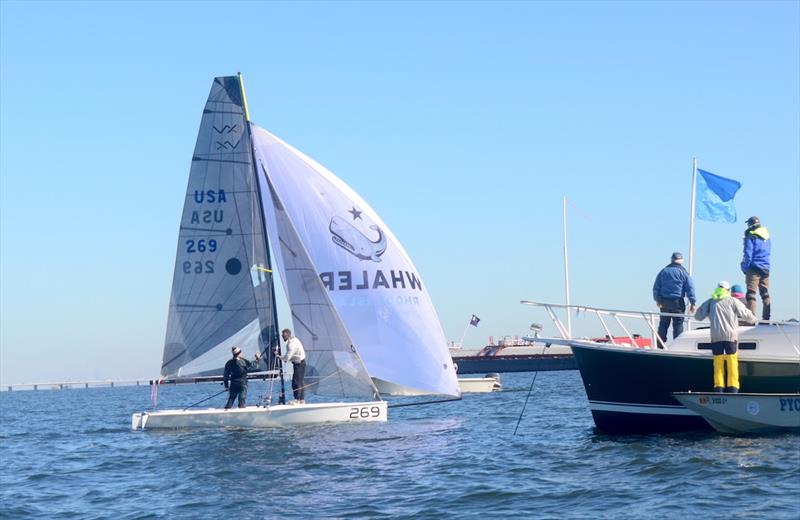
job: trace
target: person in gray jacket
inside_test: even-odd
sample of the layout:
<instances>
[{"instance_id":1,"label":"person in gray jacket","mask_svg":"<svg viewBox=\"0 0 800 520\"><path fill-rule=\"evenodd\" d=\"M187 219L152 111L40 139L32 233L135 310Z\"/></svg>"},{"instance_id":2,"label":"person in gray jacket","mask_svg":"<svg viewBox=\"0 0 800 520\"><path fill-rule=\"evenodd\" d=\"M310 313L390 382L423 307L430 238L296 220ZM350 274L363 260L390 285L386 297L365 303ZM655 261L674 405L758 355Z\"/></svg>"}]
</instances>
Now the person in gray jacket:
<instances>
[{"instance_id":1,"label":"person in gray jacket","mask_svg":"<svg viewBox=\"0 0 800 520\"><path fill-rule=\"evenodd\" d=\"M702 320L708 317L710 324L710 339L713 356L714 378L714 391L721 392L737 393L740 387L738 365L738 328L740 319L749 324L755 323L757 319L753 313L738 299L731 297L730 284L726 281L720 281L711 298L699 306L695 314L695 319ZM725 368L727 364L727 386L725 376Z\"/></svg>"}]
</instances>

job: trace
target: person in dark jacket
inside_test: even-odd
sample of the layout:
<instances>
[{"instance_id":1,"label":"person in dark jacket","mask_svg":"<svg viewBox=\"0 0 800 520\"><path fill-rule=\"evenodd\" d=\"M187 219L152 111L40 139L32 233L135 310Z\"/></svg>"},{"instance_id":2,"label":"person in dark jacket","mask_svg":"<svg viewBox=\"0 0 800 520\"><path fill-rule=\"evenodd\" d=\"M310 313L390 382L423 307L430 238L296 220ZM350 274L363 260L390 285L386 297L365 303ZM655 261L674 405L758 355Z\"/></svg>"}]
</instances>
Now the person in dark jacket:
<instances>
[{"instance_id":1,"label":"person in dark jacket","mask_svg":"<svg viewBox=\"0 0 800 520\"><path fill-rule=\"evenodd\" d=\"M246 405L247 385L248 385L247 372L254 371L258 368L258 362L260 357L259 353L255 353L255 360L251 362L247 360L242 356L242 350L235 345L232 349L232 359L227 361L224 368L223 383L226 390L229 390L229 397L224 409L230 409L238 395L238 407L243 409Z\"/></svg>"},{"instance_id":2,"label":"person in dark jacket","mask_svg":"<svg viewBox=\"0 0 800 520\"><path fill-rule=\"evenodd\" d=\"M674 252L671 257L671 263L661 270L655 280L653 287L653 298L662 313L684 314L686 310L685 298L688 297L690 304L690 312L695 312L696 298L693 281L687 270L683 266L683 255L679 252ZM684 322L684 317L661 316L658 328L659 348L663 348L667 338L667 333L671 321L673 329L673 338L677 337L683 332Z\"/></svg>"},{"instance_id":3,"label":"person in dark jacket","mask_svg":"<svg viewBox=\"0 0 800 520\"><path fill-rule=\"evenodd\" d=\"M762 320L769 320L771 313L771 302L769 292L769 284L771 241L767 228L762 226L758 217L754 216L745 221L749 227L745 230L743 242L743 258L741 264L741 270L745 274L747 291L746 296L746 302L750 311L755 314L757 309L756 296L756 288L759 292L762 300Z\"/></svg>"}]
</instances>

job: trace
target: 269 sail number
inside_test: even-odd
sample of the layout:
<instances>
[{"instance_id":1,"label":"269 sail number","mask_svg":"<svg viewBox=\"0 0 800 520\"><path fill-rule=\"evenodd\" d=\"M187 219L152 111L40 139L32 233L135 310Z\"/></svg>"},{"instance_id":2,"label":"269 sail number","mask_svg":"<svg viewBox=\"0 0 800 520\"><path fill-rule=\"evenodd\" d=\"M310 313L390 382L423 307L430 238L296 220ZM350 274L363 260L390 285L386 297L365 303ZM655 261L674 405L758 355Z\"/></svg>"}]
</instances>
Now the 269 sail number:
<instances>
[{"instance_id":1,"label":"269 sail number","mask_svg":"<svg viewBox=\"0 0 800 520\"><path fill-rule=\"evenodd\" d=\"M207 251L210 252L215 252L217 249L217 241L214 239L204 240L206 239L193 240L195 239L186 240L186 252L191 253L198 252L203 253Z\"/></svg>"},{"instance_id":2,"label":"269 sail number","mask_svg":"<svg viewBox=\"0 0 800 520\"><path fill-rule=\"evenodd\" d=\"M354 407L350 408L350 412L349 419L370 418L380 417L380 407L376 406L363 406L361 407Z\"/></svg>"},{"instance_id":3,"label":"269 sail number","mask_svg":"<svg viewBox=\"0 0 800 520\"><path fill-rule=\"evenodd\" d=\"M200 261L183 261L183 271L185 274L189 274L193 273L198 274L210 274L214 273L214 261L209 260L204 262Z\"/></svg>"}]
</instances>

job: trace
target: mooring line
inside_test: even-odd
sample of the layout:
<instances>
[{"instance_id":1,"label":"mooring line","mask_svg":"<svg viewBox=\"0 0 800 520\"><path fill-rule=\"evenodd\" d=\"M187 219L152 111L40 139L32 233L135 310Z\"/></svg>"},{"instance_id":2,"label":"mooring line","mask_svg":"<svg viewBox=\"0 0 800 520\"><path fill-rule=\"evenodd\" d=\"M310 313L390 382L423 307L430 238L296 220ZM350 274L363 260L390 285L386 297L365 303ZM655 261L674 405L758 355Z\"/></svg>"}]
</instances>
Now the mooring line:
<instances>
[{"instance_id":1,"label":"mooring line","mask_svg":"<svg viewBox=\"0 0 800 520\"><path fill-rule=\"evenodd\" d=\"M190 405L183 409L184 411L197 405L207 401L222 394L229 391L227 390L229 389L225 389L221 391L194 404Z\"/></svg>"},{"instance_id":2,"label":"mooring line","mask_svg":"<svg viewBox=\"0 0 800 520\"><path fill-rule=\"evenodd\" d=\"M411 406L431 404L442 403L457 401L463 400L460 396L459 398L455 398L449 399L428 401L409 403L388 405L388 408L395 408Z\"/></svg>"},{"instance_id":3,"label":"mooring line","mask_svg":"<svg viewBox=\"0 0 800 520\"><path fill-rule=\"evenodd\" d=\"M539 372L537 371L534 375L532 382L530 387L522 410L515 428L514 435L515 436L527 405L531 393L534 386L535 380Z\"/></svg>"}]
</instances>

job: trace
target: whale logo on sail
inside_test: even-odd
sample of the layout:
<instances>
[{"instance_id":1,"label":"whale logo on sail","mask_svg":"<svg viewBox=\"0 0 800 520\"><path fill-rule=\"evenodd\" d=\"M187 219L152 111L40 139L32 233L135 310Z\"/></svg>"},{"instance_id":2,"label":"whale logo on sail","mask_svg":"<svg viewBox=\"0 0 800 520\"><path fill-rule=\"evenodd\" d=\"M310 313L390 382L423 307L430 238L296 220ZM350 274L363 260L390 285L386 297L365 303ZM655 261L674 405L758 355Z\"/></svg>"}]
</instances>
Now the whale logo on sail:
<instances>
[{"instance_id":1,"label":"whale logo on sail","mask_svg":"<svg viewBox=\"0 0 800 520\"><path fill-rule=\"evenodd\" d=\"M331 220L329 225L329 229L332 234L332 241L336 244L360 259L365 260L371 260L375 262L382 262L380 257L386 250L387 244L386 237L379 227L371 224L370 229L378 231L378 240L372 241L348 221L335 215Z\"/></svg>"}]
</instances>

